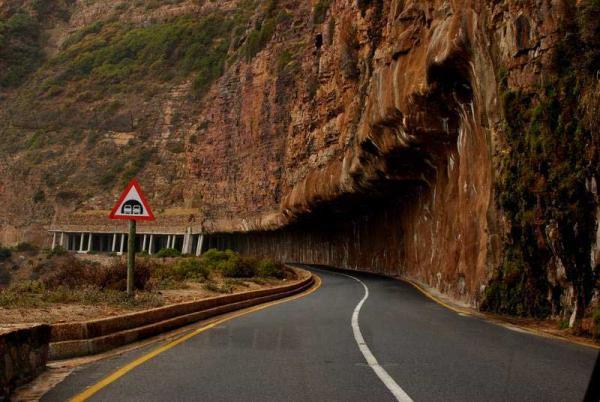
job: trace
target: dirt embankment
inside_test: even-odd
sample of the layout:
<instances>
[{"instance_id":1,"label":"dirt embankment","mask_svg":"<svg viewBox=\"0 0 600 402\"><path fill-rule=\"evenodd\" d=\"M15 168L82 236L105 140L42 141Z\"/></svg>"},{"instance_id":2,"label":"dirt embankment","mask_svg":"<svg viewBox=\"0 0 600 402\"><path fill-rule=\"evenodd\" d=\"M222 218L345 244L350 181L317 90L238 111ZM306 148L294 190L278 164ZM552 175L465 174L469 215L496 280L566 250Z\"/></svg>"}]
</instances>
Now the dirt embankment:
<instances>
[{"instance_id":1,"label":"dirt embankment","mask_svg":"<svg viewBox=\"0 0 600 402\"><path fill-rule=\"evenodd\" d=\"M135 269L136 296L130 300L123 291L125 268L122 258L105 256L86 256L39 254L33 251L16 252L0 263L0 270L8 273L0 292L0 328L20 324L73 322L114 316L166 305L209 298L215 296L270 288L297 280L296 272L270 260L241 256L235 253L211 250L202 257L150 258L139 258Z\"/></svg>"}]
</instances>

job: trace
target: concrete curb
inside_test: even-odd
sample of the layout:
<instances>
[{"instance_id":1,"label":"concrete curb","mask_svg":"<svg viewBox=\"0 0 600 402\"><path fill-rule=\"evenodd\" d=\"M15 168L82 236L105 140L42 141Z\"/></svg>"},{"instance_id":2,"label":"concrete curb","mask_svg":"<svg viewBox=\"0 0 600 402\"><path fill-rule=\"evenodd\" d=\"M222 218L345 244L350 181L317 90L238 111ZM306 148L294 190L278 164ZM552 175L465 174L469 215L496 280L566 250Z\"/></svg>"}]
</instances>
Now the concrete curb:
<instances>
[{"instance_id":1,"label":"concrete curb","mask_svg":"<svg viewBox=\"0 0 600 402\"><path fill-rule=\"evenodd\" d=\"M182 303L110 318L77 323L59 324L51 325L51 341L49 351L49 360L59 360L99 353L198 321L222 314L290 296L308 289L314 284L314 278L311 273L308 277L296 283L263 290L251 291L192 302Z\"/></svg>"}]
</instances>

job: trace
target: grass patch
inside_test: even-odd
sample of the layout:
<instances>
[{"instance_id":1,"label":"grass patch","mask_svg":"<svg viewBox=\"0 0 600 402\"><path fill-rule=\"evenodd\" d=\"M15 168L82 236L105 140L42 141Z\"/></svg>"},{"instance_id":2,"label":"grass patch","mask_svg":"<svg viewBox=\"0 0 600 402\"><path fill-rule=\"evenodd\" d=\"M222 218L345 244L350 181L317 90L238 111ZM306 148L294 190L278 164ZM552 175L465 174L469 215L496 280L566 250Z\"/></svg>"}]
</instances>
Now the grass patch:
<instances>
[{"instance_id":1,"label":"grass patch","mask_svg":"<svg viewBox=\"0 0 600 402\"><path fill-rule=\"evenodd\" d=\"M158 307L164 305L164 301L159 294L147 292L137 292L135 298L129 298L125 292L111 289L104 290L91 286L87 286L73 289L65 286L60 286L56 288L48 288L40 282L36 281L28 281L27 283L16 286L11 286L8 288L0 291L0 307L7 308L38 308L47 306L51 304L71 304L94 305L109 305L126 308L136 308L143 307L147 308Z\"/></svg>"},{"instance_id":2,"label":"grass patch","mask_svg":"<svg viewBox=\"0 0 600 402\"><path fill-rule=\"evenodd\" d=\"M204 288L209 291L220 293L229 294L233 293L233 288L232 284L224 283L220 285L216 283L211 281L204 284Z\"/></svg>"}]
</instances>

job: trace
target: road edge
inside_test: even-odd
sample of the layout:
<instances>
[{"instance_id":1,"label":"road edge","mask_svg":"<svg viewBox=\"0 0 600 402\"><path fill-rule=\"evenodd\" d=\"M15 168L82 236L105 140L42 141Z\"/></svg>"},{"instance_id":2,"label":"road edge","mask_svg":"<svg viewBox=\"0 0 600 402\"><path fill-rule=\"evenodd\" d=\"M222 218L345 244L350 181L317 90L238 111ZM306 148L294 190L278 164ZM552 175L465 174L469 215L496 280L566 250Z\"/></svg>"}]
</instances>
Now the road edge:
<instances>
[{"instance_id":1,"label":"road edge","mask_svg":"<svg viewBox=\"0 0 600 402\"><path fill-rule=\"evenodd\" d=\"M359 273L377 277L393 279L407 284L414 288L422 294L437 304L459 315L476 317L491 323L513 331L519 331L537 336L591 348L596 350L600 350L600 345L596 344L592 341L586 341L573 339L552 333L539 330L516 324L503 320L502 316L492 315L475 309L471 307L460 306L450 300L444 300L430 292L424 285L412 279L401 276L394 276L378 273L360 270L348 269L340 268L317 264L289 263L287 264L300 268L312 266L321 270L344 273Z\"/></svg>"},{"instance_id":2,"label":"road edge","mask_svg":"<svg viewBox=\"0 0 600 402\"><path fill-rule=\"evenodd\" d=\"M50 341L49 358L54 361L102 353L121 346L150 337L212 317L282 298L302 292L312 286L314 279L311 273L305 270L298 269L301 279L291 284L282 285L271 288L245 292L188 302L178 303L162 307L106 318L75 323L55 324L51 326L53 335Z\"/></svg>"},{"instance_id":3,"label":"road edge","mask_svg":"<svg viewBox=\"0 0 600 402\"><path fill-rule=\"evenodd\" d=\"M553 339L577 345L591 348L596 350L600 350L600 346L591 341L587 342L573 339L548 332L509 322L504 320L502 316L492 315L486 313L472 308L453 306L448 302L441 299L429 291L422 285L411 279L400 277L390 277L408 284L436 303L460 315L472 316L480 318L490 323L512 330L516 330L525 332L529 334L550 339Z\"/></svg>"},{"instance_id":4,"label":"road edge","mask_svg":"<svg viewBox=\"0 0 600 402\"><path fill-rule=\"evenodd\" d=\"M316 291L320 288L322 282L318 275L311 273L314 280L312 286L302 292L279 299L271 301L237 311L229 316L213 321L187 334L183 335L164 345L156 348L149 352L137 358L116 370L98 382L89 387L82 392L69 399L70 402L82 402L87 400L101 390L137 367L150 360L162 353L188 340L225 322L280 304L293 301L308 296Z\"/></svg>"}]
</instances>

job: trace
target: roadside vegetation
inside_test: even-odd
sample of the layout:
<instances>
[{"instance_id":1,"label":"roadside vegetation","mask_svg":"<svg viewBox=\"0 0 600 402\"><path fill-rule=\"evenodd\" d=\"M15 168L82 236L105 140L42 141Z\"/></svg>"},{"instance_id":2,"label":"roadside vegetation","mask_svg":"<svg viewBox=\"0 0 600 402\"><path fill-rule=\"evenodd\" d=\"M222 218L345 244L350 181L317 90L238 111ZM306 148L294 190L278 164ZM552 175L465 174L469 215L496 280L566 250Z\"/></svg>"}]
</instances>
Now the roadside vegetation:
<instances>
[{"instance_id":1,"label":"roadside vegetation","mask_svg":"<svg viewBox=\"0 0 600 402\"><path fill-rule=\"evenodd\" d=\"M502 172L497 189L499 205L507 218L510 230L505 240L505 257L486 290L482 306L486 310L513 315L543 318L551 317L560 319L562 326L571 326L574 332L593 332L597 338L600 333L600 307L591 306L594 290L600 287L600 264L591 265L591 246L596 235L596 220L594 215L598 205L593 186L599 178L598 100L600 59L600 1L586 0L570 9L571 16L562 28L561 38L553 52L552 68L546 72L543 85L535 92L528 93L510 88L510 71L499 70L500 90L503 102L507 151L502 162ZM583 320L594 321L591 331L587 325L582 326ZM570 312L570 305L574 305L574 311Z\"/></svg>"},{"instance_id":2,"label":"roadside vegetation","mask_svg":"<svg viewBox=\"0 0 600 402\"><path fill-rule=\"evenodd\" d=\"M265 258L243 256L230 250L225 251L209 250L202 257L178 256L166 249L162 250L153 257L138 256L134 272L135 298L126 297L126 261L119 257L107 257L107 264L87 260L66 252L59 247L54 250L37 254L28 247L20 245L12 249L0 248L0 308L8 309L23 308L42 308L58 304L105 305L127 309L156 307L166 304L164 292L182 289L196 289L195 296L207 297L213 294L237 292L266 285L274 285L287 278L294 278L295 274L281 264ZM20 258L26 253L34 253L31 259ZM17 265L19 261L28 261L21 266Z\"/></svg>"}]
</instances>

